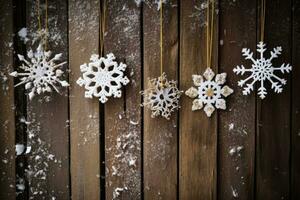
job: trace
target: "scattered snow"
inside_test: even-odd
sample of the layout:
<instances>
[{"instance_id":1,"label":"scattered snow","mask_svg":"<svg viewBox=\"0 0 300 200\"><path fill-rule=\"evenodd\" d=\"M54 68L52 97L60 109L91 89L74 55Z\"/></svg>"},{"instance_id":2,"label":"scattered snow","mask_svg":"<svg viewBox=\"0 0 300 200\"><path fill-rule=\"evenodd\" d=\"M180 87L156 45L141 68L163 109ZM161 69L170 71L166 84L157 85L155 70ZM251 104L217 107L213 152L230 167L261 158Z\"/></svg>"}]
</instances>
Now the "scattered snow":
<instances>
[{"instance_id":1,"label":"scattered snow","mask_svg":"<svg viewBox=\"0 0 300 200\"><path fill-rule=\"evenodd\" d=\"M18 35L20 38L20 40L24 42L25 45L29 40L29 38L27 36L28 32L27 28L24 27L20 29L18 33Z\"/></svg>"},{"instance_id":2,"label":"scattered snow","mask_svg":"<svg viewBox=\"0 0 300 200\"><path fill-rule=\"evenodd\" d=\"M238 198L239 196L237 190L235 189L231 186L232 194L234 198Z\"/></svg>"},{"instance_id":3,"label":"scattered snow","mask_svg":"<svg viewBox=\"0 0 300 200\"><path fill-rule=\"evenodd\" d=\"M234 125L235 124L231 123L229 125L229 131L233 130L234 129Z\"/></svg>"},{"instance_id":4,"label":"scattered snow","mask_svg":"<svg viewBox=\"0 0 300 200\"><path fill-rule=\"evenodd\" d=\"M15 146L16 154L17 156L22 154L25 150L25 146L22 144L16 144Z\"/></svg>"}]
</instances>

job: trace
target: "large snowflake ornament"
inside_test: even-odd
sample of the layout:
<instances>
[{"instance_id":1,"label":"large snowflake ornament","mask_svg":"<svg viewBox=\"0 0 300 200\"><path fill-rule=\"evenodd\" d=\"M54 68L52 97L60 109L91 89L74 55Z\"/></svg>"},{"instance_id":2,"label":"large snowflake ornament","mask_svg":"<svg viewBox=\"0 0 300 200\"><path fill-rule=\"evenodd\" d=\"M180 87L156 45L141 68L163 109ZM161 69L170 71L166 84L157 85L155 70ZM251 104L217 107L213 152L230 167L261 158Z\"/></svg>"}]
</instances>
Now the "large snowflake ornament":
<instances>
[{"instance_id":1,"label":"large snowflake ornament","mask_svg":"<svg viewBox=\"0 0 300 200\"><path fill-rule=\"evenodd\" d=\"M149 80L148 85L149 83L148 89L145 90L140 93L144 96L144 101L142 105L150 109L152 113L151 116L153 118L161 115L163 117L167 119L170 119L171 113L180 107L179 104L179 100L182 93L177 87L177 82L173 80L169 81L168 81L165 73L163 73L160 77Z\"/></svg>"},{"instance_id":2,"label":"large snowflake ornament","mask_svg":"<svg viewBox=\"0 0 300 200\"><path fill-rule=\"evenodd\" d=\"M35 53L31 50L27 52L28 61L24 56L18 54L18 57L22 64L19 68L23 70L23 72L19 72L15 71L9 74L14 77L20 77L21 82L14 86L16 87L20 85L25 84L25 89L30 91L28 95L30 100L36 95L34 94L40 94L46 92L52 92L52 87L58 94L59 92L58 86L65 87L69 86L68 82L62 79L63 71L59 68L68 62L63 62L56 64L56 62L60 60L62 55L61 53L53 56L55 57L50 56L52 55L51 51L45 51L42 46L40 43Z\"/></svg>"},{"instance_id":3,"label":"large snowflake ornament","mask_svg":"<svg viewBox=\"0 0 300 200\"><path fill-rule=\"evenodd\" d=\"M121 89L122 85L126 85L129 83L129 79L123 74L126 69L126 64L122 63L118 64L115 60L115 56L112 52L105 57L100 57L100 59L98 54L93 54L90 59L91 62L87 64L86 63L80 66L80 69L83 74L77 81L77 84L84 87L86 89L85 96L86 98L90 98L97 97L101 103L105 103L111 96L119 98L121 97L122 93Z\"/></svg>"},{"instance_id":4,"label":"large snowflake ornament","mask_svg":"<svg viewBox=\"0 0 300 200\"><path fill-rule=\"evenodd\" d=\"M207 68L203 75L204 76L198 75L192 75L193 83L198 88L192 87L190 88L184 93L191 98L197 98L193 101L192 110L193 111L202 109L205 104L204 110L207 116L211 117L216 108L226 110L226 101L223 99L233 93L233 90L229 87L227 85L223 86L225 83L227 74L223 73L215 75L211 68Z\"/></svg>"},{"instance_id":5,"label":"large snowflake ornament","mask_svg":"<svg viewBox=\"0 0 300 200\"><path fill-rule=\"evenodd\" d=\"M243 94L246 95L250 94L252 90L253 91L255 82L256 83L257 81L260 85L258 89L258 94L261 99L265 98L267 94L267 90L265 87L265 81L271 82L271 88L277 93L282 93L282 86L286 84L286 80L279 77L274 73L277 71L283 73L289 73L292 69L292 65L283 63L280 67L273 67L272 60L280 55L282 51L282 47L277 47L273 49L270 53L271 55L269 59L264 58L264 53L266 50L265 46L266 46L263 42L259 42L257 46L257 50L260 54L260 59L253 59L253 52L246 48L242 49L242 53L246 60L252 60L252 68L247 69L242 65L237 67L233 69L234 73L243 75L246 73L251 73L246 79L238 81L238 85L243 88Z\"/></svg>"}]
</instances>

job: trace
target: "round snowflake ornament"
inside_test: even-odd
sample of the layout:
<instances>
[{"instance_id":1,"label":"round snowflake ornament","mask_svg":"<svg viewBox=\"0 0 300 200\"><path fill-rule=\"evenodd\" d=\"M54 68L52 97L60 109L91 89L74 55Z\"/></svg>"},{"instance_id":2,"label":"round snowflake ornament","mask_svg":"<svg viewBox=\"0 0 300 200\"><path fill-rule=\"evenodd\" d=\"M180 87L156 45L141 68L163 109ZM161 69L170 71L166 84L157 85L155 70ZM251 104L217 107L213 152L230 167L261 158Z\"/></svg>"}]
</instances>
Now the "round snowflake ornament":
<instances>
[{"instance_id":1,"label":"round snowflake ornament","mask_svg":"<svg viewBox=\"0 0 300 200\"><path fill-rule=\"evenodd\" d=\"M216 108L226 110L226 102L224 98L228 96L233 93L233 90L229 87L227 85L223 86L225 83L227 74L223 73L215 75L211 68L207 68L203 75L204 76L198 75L192 75L193 83L198 88L192 87L190 88L184 93L191 98L197 98L193 101L192 110L193 111L202 109L205 104L204 110L207 116L211 117Z\"/></svg>"},{"instance_id":2,"label":"round snowflake ornament","mask_svg":"<svg viewBox=\"0 0 300 200\"><path fill-rule=\"evenodd\" d=\"M250 50L246 48L242 49L242 53L246 60L251 60L252 64L251 68L247 69L242 65L237 67L232 70L238 75L250 74L247 78L238 82L238 86L243 87L243 95L249 95L254 88L254 85L257 81L260 85L258 89L258 94L261 99L265 98L267 94L267 91L265 87L265 82L267 81L271 83L271 88L277 93L282 93L282 86L286 84L286 80L279 77L274 73L279 72L284 73L288 73L292 70L292 66L289 64L283 64L279 67L273 67L272 60L280 55L282 51L282 47L277 47L273 49L270 53L271 55L269 59L264 58L264 53L266 50L265 46L266 46L263 42L259 42L257 46L257 51L260 55L260 58L254 60L253 54Z\"/></svg>"},{"instance_id":3,"label":"round snowflake ornament","mask_svg":"<svg viewBox=\"0 0 300 200\"><path fill-rule=\"evenodd\" d=\"M123 74L126 69L126 64L122 63L118 64L115 60L115 56L112 52L105 57L100 57L100 59L98 54L93 54L90 59L91 62L87 64L86 63L80 66L80 69L83 74L77 81L77 84L84 87L86 89L85 96L86 98L90 98L97 97L101 103L104 103L109 99L107 98L112 96L116 98L120 98L122 94L121 89L122 85L126 85L129 83L129 79Z\"/></svg>"},{"instance_id":4,"label":"round snowflake ornament","mask_svg":"<svg viewBox=\"0 0 300 200\"><path fill-rule=\"evenodd\" d=\"M152 113L151 116L153 118L161 115L163 117L167 119L170 119L171 113L179 108L179 100L182 93L177 87L177 82L173 80L169 81L167 80L166 75L164 72L160 77L149 80L148 85L149 83L148 89L145 90L140 93L144 96L144 101L142 105L143 106L150 109Z\"/></svg>"},{"instance_id":5,"label":"round snowflake ornament","mask_svg":"<svg viewBox=\"0 0 300 200\"><path fill-rule=\"evenodd\" d=\"M30 91L28 95L30 100L36 95L34 94L40 94L46 92L52 92L52 87L58 94L59 92L58 86L65 87L69 86L68 82L62 79L63 71L58 68L67 63L68 62L64 62L56 64L61 58L62 54L57 54L53 57L50 56L52 55L51 51L44 51L42 45L40 44L35 53L31 50L27 52L28 61L23 56L18 54L18 57L22 64L19 68L23 70L23 72L19 72L15 71L9 74L14 77L20 77L21 82L14 86L16 87L20 85L25 84L25 89Z\"/></svg>"}]
</instances>

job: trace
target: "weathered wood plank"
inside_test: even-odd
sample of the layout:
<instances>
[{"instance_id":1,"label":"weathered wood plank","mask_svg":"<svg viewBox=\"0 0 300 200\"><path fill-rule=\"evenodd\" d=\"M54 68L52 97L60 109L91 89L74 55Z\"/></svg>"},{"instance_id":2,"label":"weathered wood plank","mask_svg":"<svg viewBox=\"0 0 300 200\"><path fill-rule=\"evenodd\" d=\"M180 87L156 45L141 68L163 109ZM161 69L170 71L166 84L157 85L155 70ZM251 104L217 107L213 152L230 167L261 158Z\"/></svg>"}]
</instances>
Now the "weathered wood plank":
<instances>
[{"instance_id":1,"label":"weathered wood plank","mask_svg":"<svg viewBox=\"0 0 300 200\"><path fill-rule=\"evenodd\" d=\"M217 153L217 113L214 113L212 117L208 119L203 110L192 113L192 100L184 94L181 104L184 105L180 111L179 130L180 128L180 164L179 193L180 199L216 199L216 191L217 173L216 169ZM206 9L201 8L208 2L204 0L198 1L188 0L181 4L180 10L180 17L181 21L180 28L180 88L186 90L192 86L192 74L202 74L207 67L206 56L206 28L205 24L206 18ZM212 66L214 71L217 72L218 61L217 57L218 31L218 15L215 14L213 45L213 59Z\"/></svg>"},{"instance_id":2,"label":"weathered wood plank","mask_svg":"<svg viewBox=\"0 0 300 200\"><path fill-rule=\"evenodd\" d=\"M292 52L293 57L292 64L293 68L292 77L292 96L291 100L292 104L291 117L292 126L291 139L291 180L291 195L290 199L300 199L300 162L299 158L300 150L300 112L300 97L299 93L300 89L300 67L299 69L300 63L300 57L299 59L300 51L300 21L299 23L300 15L300 1L294 0L293 3L293 12L292 21L293 25Z\"/></svg>"},{"instance_id":3,"label":"weathered wood plank","mask_svg":"<svg viewBox=\"0 0 300 200\"><path fill-rule=\"evenodd\" d=\"M28 157L28 169L27 173L29 181L29 199L48 199L54 197L58 199L69 199L69 148L67 144L69 143L68 114L68 102L67 89L61 89L62 95L55 93L48 95L35 96L32 101L28 100L27 107L27 121L29 121L28 130L28 134L27 145L33 147ZM69 54L64 50L68 49L67 32L67 24L68 20L67 15L67 1L58 1L48 1L48 23L49 27L48 48L54 54L63 52L63 56L62 60L67 60ZM32 37L38 30L38 14L37 1L31 2L27 1L27 26ZM41 1L41 15L42 25L45 26L45 10L46 6L44 1ZM32 44L30 40L27 46L29 50L31 47L34 51L38 43ZM66 72L67 65L64 69Z\"/></svg>"},{"instance_id":4,"label":"weathered wood plank","mask_svg":"<svg viewBox=\"0 0 300 200\"><path fill-rule=\"evenodd\" d=\"M177 193L177 146L178 133L177 128L177 116L176 112L172 113L171 119L168 121L165 119L160 117L156 118L151 118L151 113L148 109L144 109L144 166L144 199L176 199ZM148 88L148 78L155 78L160 76L160 11L158 11L155 4L147 3L149 4L144 4L143 10L144 50L144 88ZM163 66L169 80L177 80L178 72L178 18L178 6L176 0L172 0L163 5Z\"/></svg>"},{"instance_id":5,"label":"weathered wood plank","mask_svg":"<svg viewBox=\"0 0 300 200\"><path fill-rule=\"evenodd\" d=\"M257 137L256 150L257 154L256 165L256 170L257 174L256 179L256 199L290 199L289 193L290 187L290 166L289 162L290 156L290 111L291 83L289 75L281 75L279 76L287 78L288 82L283 88L283 93L275 94L271 89L270 83L267 86L269 92L265 100L258 100L257 109ZM266 13L265 42L266 42L268 50L265 54L266 58L270 56L269 50L277 46L282 46L283 50L282 55L272 61L274 66L279 66L283 63L291 63L291 1L285 1L275 0L271 2L267 0ZM260 0L258 4L260 6Z\"/></svg>"},{"instance_id":6,"label":"weathered wood plank","mask_svg":"<svg viewBox=\"0 0 300 200\"><path fill-rule=\"evenodd\" d=\"M0 199L12 200L16 198L15 179L15 123L14 100L14 91L13 87L14 83L13 78L9 76L9 73L13 71L13 26L13 8L12 1L8 0L0 0L0 25L1 23L0 32L0 100L0 131L1 135L0 140L0 171L1 175L0 182Z\"/></svg>"},{"instance_id":7,"label":"weathered wood plank","mask_svg":"<svg viewBox=\"0 0 300 200\"><path fill-rule=\"evenodd\" d=\"M76 80L81 76L80 65L89 61L91 54L99 54L99 17L100 5L99 1L90 0L84 1L70 0L69 3L69 62L71 71L70 76L70 82L71 86L70 91L70 119L71 155L71 182L72 199L77 200L100 200L100 162L99 127L99 103L98 99L88 99L84 98L84 89L79 87L76 83Z\"/></svg>"},{"instance_id":8,"label":"weathered wood plank","mask_svg":"<svg viewBox=\"0 0 300 200\"><path fill-rule=\"evenodd\" d=\"M227 72L227 84L236 92L229 98L227 98L227 112L219 111L219 136L218 153L219 157L218 164L218 199L222 199L226 200L233 199L248 199L250 200L254 198L255 144L255 93L248 96L242 95L242 88L236 84L242 77L235 75L232 70L235 66L243 64L251 68L251 63L246 62L242 56L241 50L246 47L254 50L256 47L256 2L244 0L234 2L230 0L221 1L220 8L220 37L219 66L220 72Z\"/></svg>"},{"instance_id":9,"label":"weathered wood plank","mask_svg":"<svg viewBox=\"0 0 300 200\"><path fill-rule=\"evenodd\" d=\"M105 50L105 54L112 52L116 57L118 62L122 62L127 64L126 75L130 79L130 83L122 91L122 97L118 99L111 98L105 105L105 149L106 177L106 199L141 199L141 107L140 109L141 98L139 92L141 89L141 16L141 9L137 7L134 1L121 0L106 0L106 6L107 10L106 17L106 25Z\"/></svg>"}]
</instances>

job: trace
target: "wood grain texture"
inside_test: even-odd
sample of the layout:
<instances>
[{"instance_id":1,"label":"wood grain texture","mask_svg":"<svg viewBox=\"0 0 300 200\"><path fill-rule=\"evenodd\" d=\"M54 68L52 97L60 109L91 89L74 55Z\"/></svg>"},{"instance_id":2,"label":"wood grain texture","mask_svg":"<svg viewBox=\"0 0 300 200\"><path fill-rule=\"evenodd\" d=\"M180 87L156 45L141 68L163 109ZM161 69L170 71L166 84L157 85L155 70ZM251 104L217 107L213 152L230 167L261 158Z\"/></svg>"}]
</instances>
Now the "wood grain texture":
<instances>
[{"instance_id":1,"label":"wood grain texture","mask_svg":"<svg viewBox=\"0 0 300 200\"><path fill-rule=\"evenodd\" d=\"M106 199L141 199L141 117L141 107L140 109L141 100L140 93L142 80L141 67L141 10L133 1L121 0L107 0L106 3L107 8L106 21L105 54L112 52L116 57L118 62L122 62L128 65L125 74L130 79L130 83L122 89L122 98L116 99L111 97L105 105L105 151L106 175Z\"/></svg>"},{"instance_id":2,"label":"wood grain texture","mask_svg":"<svg viewBox=\"0 0 300 200\"><path fill-rule=\"evenodd\" d=\"M144 140L143 144L144 150L144 199L176 199L177 193L177 175L178 171L177 164L177 142L178 138L177 123L177 116L176 112L172 113L171 119L169 121L161 117L151 118L151 112L145 108L144 111ZM148 79L156 78L160 76L160 14L155 4L144 4L143 13L144 61L144 89L148 88ZM166 72L168 80L177 80L178 72L178 35L178 5L177 1L173 0L163 5L163 71Z\"/></svg>"},{"instance_id":3,"label":"wood grain texture","mask_svg":"<svg viewBox=\"0 0 300 200\"><path fill-rule=\"evenodd\" d=\"M300 162L299 158L300 148L300 112L300 97L299 93L300 89L300 67L299 69L300 63L300 57L299 59L300 51L300 21L299 23L300 15L300 1L294 0L293 3L293 13L292 17L293 21L292 22L293 26L292 51L293 58L292 63L293 68L292 77L292 94L291 101L292 105L291 110L291 117L292 117L291 121L292 125L291 140L291 170L290 174L291 180L291 186L290 184L291 190L291 199L300 199Z\"/></svg>"},{"instance_id":4,"label":"wood grain texture","mask_svg":"<svg viewBox=\"0 0 300 200\"><path fill-rule=\"evenodd\" d=\"M91 99L84 98L84 88L79 87L76 83L77 79L81 76L80 67L84 62L88 63L91 55L99 53L99 14L100 6L99 1L90 0L82 2L84 1L71 0L69 3L69 46L70 50L69 55L69 62L71 71L70 76L70 82L71 86L70 91L70 107L71 163L72 199L79 200L100 200L100 158L99 153L100 149L99 140L99 102L97 98Z\"/></svg>"},{"instance_id":5,"label":"wood grain texture","mask_svg":"<svg viewBox=\"0 0 300 200\"><path fill-rule=\"evenodd\" d=\"M242 64L247 68L251 67L251 63L245 61L241 51L245 47L255 50L256 46L256 2L244 0L234 2L230 0L221 1L220 8L220 36L219 59L219 66L220 72L227 72L227 85L234 89L234 93L227 99L227 112L223 111L219 112L219 136L218 153L219 157L218 162L218 199L222 199L226 200L233 199L246 199L250 200L254 198L254 184L255 162L255 93L248 96L242 95L242 88L237 85L238 80L246 78L237 75L233 73L233 68ZM238 152L233 152L238 148L243 148Z\"/></svg>"},{"instance_id":6,"label":"wood grain texture","mask_svg":"<svg viewBox=\"0 0 300 200\"><path fill-rule=\"evenodd\" d=\"M63 88L60 95L54 92L50 94L36 95L31 101L27 100L27 121L30 123L27 130L28 134L27 145L33 147L28 157L29 191L29 199L48 199L54 197L58 199L69 199L69 149L68 145L69 141L68 116L68 90ZM57 1L48 1L48 23L49 27L48 48L54 54L63 53L62 61L67 61L68 55L65 49L68 49L67 33L67 25L68 21L67 14L67 1ZM31 2L27 2L27 27L31 34L37 33L38 27L37 1ZM45 3L41 0L41 18L43 28L45 21ZM37 48L37 43L32 44L31 41L27 44L28 50ZM67 68L66 64L63 69L65 72Z\"/></svg>"},{"instance_id":7,"label":"wood grain texture","mask_svg":"<svg viewBox=\"0 0 300 200\"><path fill-rule=\"evenodd\" d=\"M0 182L0 199L12 200L16 198L15 179L15 123L14 100L14 83L13 78L9 76L9 73L13 71L13 18L13 8L12 1L8 0L1 0L0 3L0 48L1 48L0 55L0 124L0 131L1 135L0 140L0 171L1 175Z\"/></svg>"},{"instance_id":8,"label":"wood grain texture","mask_svg":"<svg viewBox=\"0 0 300 200\"><path fill-rule=\"evenodd\" d=\"M262 100L258 99L257 112L257 140L256 149L257 155L256 164L256 170L257 174L256 179L256 199L290 199L289 191L290 187L290 172L289 168L290 152L290 108L291 86L290 75L282 75L281 73L280 77L284 77L288 80L286 85L283 88L283 92L279 94L275 94L271 89L270 84L267 84L268 90L269 91L266 99ZM267 45L268 51L265 52L265 57L269 57L270 55L269 51L278 46L282 46L283 50L282 55L273 60L273 65L279 67L283 63L291 63L291 1L285 1L275 0L271 2L267 1L266 14L265 41Z\"/></svg>"},{"instance_id":9,"label":"wood grain texture","mask_svg":"<svg viewBox=\"0 0 300 200\"><path fill-rule=\"evenodd\" d=\"M203 110L192 112L192 99L183 94L181 105L183 105L180 111L179 129L180 131L180 149L179 154L180 158L179 187L179 195L180 199L201 199L209 200L216 199L217 165L217 112L215 112L211 118L207 117ZM186 90L193 85L192 78L192 74L203 74L207 67L206 56L206 28L205 24L206 16L206 9L201 9L201 6L207 1L198 1L188 0L181 4L180 11L180 42L180 88ZM218 15L215 14L213 45L213 52L212 68L217 74L218 62L217 56L218 48Z\"/></svg>"}]
</instances>

